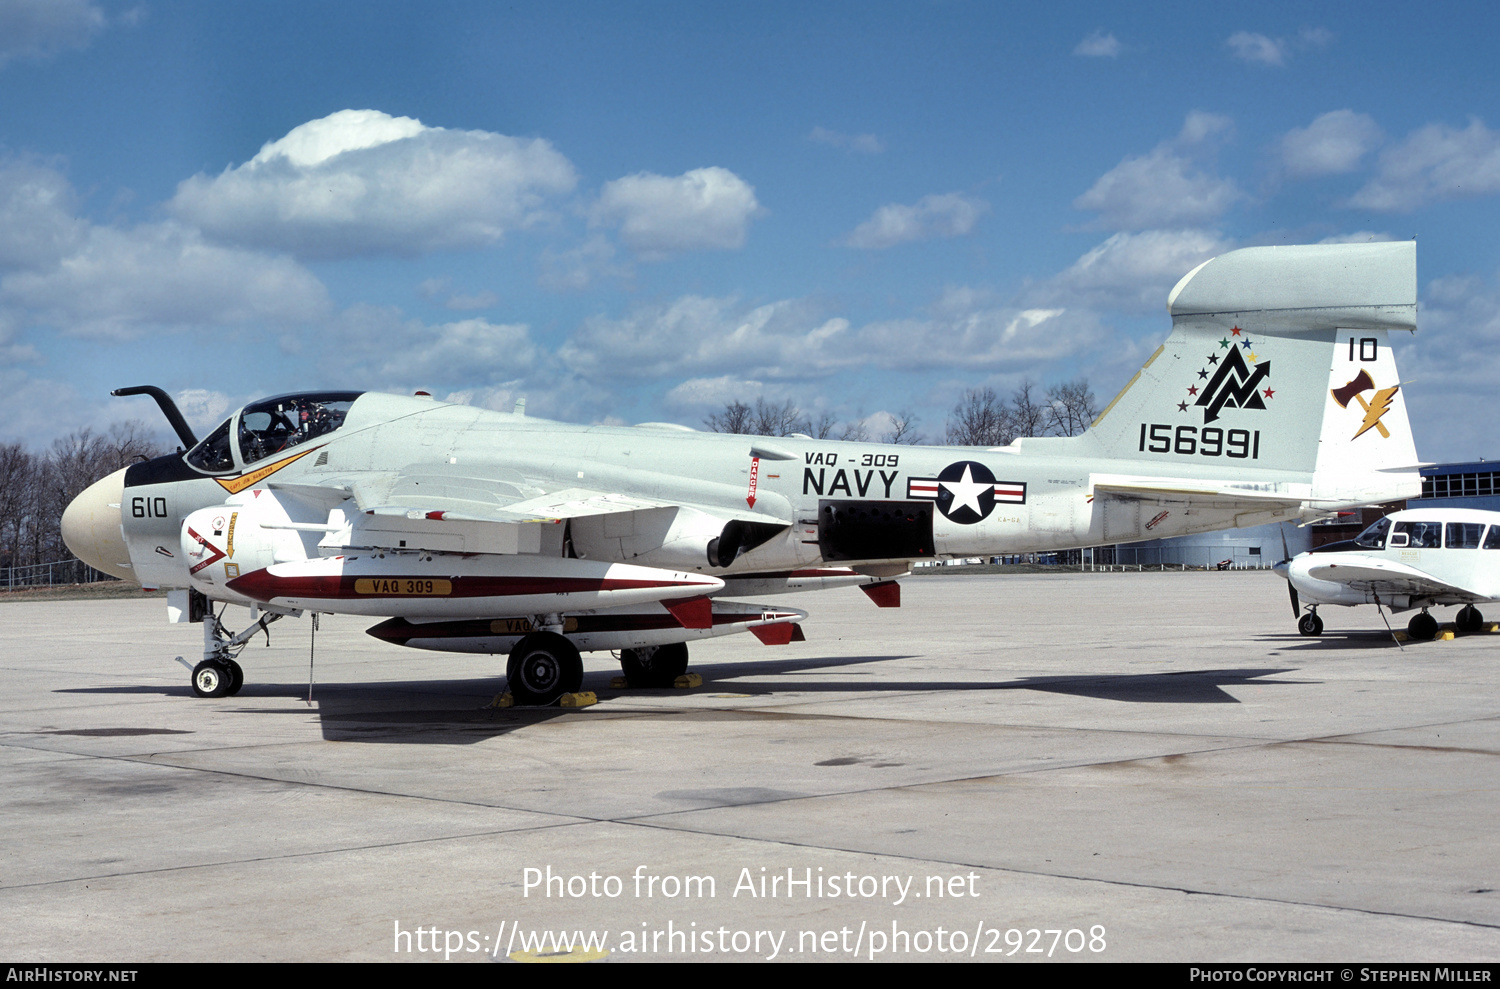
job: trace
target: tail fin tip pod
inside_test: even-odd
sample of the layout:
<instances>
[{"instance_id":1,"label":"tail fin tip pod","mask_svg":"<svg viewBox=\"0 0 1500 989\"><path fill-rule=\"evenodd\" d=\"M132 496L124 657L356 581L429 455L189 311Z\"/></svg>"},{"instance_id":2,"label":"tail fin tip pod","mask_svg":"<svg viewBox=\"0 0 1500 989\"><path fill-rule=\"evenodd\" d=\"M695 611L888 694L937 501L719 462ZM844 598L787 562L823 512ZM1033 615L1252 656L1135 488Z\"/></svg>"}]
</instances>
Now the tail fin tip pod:
<instances>
[{"instance_id":1,"label":"tail fin tip pod","mask_svg":"<svg viewBox=\"0 0 1500 989\"><path fill-rule=\"evenodd\" d=\"M1173 325L1171 335L1099 417L1089 431L1105 456L1153 462L1152 472L1168 476L1180 468L1254 469L1311 485L1314 501L1361 503L1415 496L1421 482L1402 389L1388 339L1392 330L1415 331L1417 296L1415 242L1245 248L1202 263L1178 282L1167 302Z\"/></svg>"}]
</instances>

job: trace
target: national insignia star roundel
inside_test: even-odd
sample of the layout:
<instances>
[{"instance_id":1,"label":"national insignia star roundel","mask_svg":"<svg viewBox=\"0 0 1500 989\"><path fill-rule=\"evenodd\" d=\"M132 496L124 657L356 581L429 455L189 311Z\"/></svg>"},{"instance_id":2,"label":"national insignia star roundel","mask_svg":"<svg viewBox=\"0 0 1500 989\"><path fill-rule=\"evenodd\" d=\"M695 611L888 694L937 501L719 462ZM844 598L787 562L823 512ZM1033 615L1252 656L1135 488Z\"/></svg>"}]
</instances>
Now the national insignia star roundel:
<instances>
[{"instance_id":1,"label":"national insignia star roundel","mask_svg":"<svg viewBox=\"0 0 1500 989\"><path fill-rule=\"evenodd\" d=\"M976 524L989 516L997 503L1025 504L1025 482L996 481L994 475L984 464L973 461L961 461L949 465L935 478L909 478L908 493L909 498L934 500L940 512L949 520L962 525Z\"/></svg>"}]
</instances>

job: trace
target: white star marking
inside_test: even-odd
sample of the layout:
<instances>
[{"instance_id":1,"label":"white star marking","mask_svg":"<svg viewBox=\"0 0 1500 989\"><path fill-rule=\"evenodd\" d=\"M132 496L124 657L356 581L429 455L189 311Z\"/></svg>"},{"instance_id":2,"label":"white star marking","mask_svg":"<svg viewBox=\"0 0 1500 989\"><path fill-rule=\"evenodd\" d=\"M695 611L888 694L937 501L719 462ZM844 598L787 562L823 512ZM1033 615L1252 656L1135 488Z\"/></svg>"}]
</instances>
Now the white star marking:
<instances>
[{"instance_id":1,"label":"white star marking","mask_svg":"<svg viewBox=\"0 0 1500 989\"><path fill-rule=\"evenodd\" d=\"M976 482L972 478L971 468L966 465L963 477L957 481L941 481L942 486L948 489L953 494L953 502L949 509L950 513L962 507L971 507L976 515L983 516L984 512L979 502L979 495L986 490L993 490L993 483Z\"/></svg>"}]
</instances>

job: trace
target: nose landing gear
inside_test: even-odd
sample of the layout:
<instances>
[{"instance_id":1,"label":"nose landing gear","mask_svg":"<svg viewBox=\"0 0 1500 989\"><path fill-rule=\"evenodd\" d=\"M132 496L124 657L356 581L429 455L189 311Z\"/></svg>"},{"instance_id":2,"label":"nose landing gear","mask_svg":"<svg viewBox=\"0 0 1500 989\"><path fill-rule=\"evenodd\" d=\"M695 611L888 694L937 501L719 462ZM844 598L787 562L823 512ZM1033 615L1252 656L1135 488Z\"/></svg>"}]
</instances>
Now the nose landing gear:
<instances>
[{"instance_id":1,"label":"nose landing gear","mask_svg":"<svg viewBox=\"0 0 1500 989\"><path fill-rule=\"evenodd\" d=\"M202 621L204 632L204 648L203 659L192 671L191 686L195 696L214 698L237 695L244 683L244 672L234 658L247 642L284 615L264 610L251 626L237 634L232 634L225 628L211 608L206 608Z\"/></svg>"}]
</instances>

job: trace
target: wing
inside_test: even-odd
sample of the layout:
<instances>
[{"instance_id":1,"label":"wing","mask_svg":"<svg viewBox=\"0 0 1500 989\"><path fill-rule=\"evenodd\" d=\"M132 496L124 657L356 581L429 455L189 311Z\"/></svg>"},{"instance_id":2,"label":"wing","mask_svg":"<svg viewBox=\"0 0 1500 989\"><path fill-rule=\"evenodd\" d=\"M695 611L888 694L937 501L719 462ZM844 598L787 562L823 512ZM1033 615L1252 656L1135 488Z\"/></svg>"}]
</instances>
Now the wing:
<instances>
[{"instance_id":1,"label":"wing","mask_svg":"<svg viewBox=\"0 0 1500 989\"><path fill-rule=\"evenodd\" d=\"M1380 596L1407 595L1414 597L1443 596L1470 602L1487 601L1486 596L1447 582L1406 564L1368 557L1355 562L1331 562L1310 567L1307 574L1313 578L1337 583L1362 591L1372 592Z\"/></svg>"},{"instance_id":2,"label":"wing","mask_svg":"<svg viewBox=\"0 0 1500 989\"><path fill-rule=\"evenodd\" d=\"M323 549L346 546L411 549L463 553L540 553L546 527L564 526L557 538L571 542L577 556L625 561L664 554L661 563L702 560L710 541L721 540L722 555L729 561L789 528L791 519L748 508L738 488L636 474L625 479L640 481L644 491L615 491L582 486L554 469L521 471L511 467L475 465L426 464L320 485L273 481L267 486L281 497L300 501L319 524L299 523L296 528L324 530ZM610 477L619 471L598 469L583 461L573 461L574 475ZM666 498L655 492L682 487L690 498Z\"/></svg>"},{"instance_id":3,"label":"wing","mask_svg":"<svg viewBox=\"0 0 1500 989\"><path fill-rule=\"evenodd\" d=\"M1108 497L1184 507L1270 511L1281 509L1294 509L1309 501L1310 485L1303 484L1237 483L1160 477L1150 478L1103 475L1094 475L1094 492Z\"/></svg>"}]
</instances>

